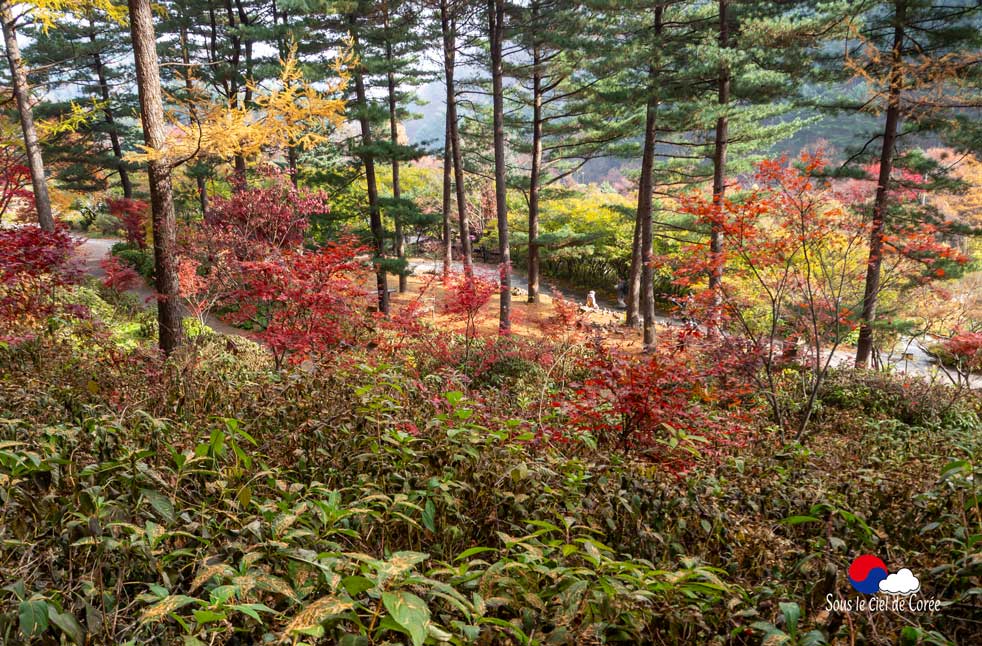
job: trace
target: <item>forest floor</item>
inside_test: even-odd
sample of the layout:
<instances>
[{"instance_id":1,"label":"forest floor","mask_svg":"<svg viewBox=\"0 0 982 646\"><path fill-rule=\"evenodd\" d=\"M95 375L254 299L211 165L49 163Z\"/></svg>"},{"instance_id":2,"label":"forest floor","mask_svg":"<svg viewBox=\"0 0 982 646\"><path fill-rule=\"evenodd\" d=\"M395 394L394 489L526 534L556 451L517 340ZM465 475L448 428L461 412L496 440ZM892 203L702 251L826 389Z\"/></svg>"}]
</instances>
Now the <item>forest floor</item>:
<instances>
[{"instance_id":1,"label":"forest floor","mask_svg":"<svg viewBox=\"0 0 982 646\"><path fill-rule=\"evenodd\" d=\"M586 290L564 292L562 297L582 305L585 324L591 327L593 332L604 335L610 343L624 350L638 352L643 350L639 331L624 326L624 312L599 298L599 309L584 309ZM892 353L880 359L898 373L919 376L940 384L958 383L958 375L941 365L921 345L918 339L902 338ZM521 294L513 294L512 308L513 333L525 335L542 335L542 323L554 314L553 298L548 287L543 287L539 303L526 303L528 285L526 276L520 270L513 270L511 286ZM443 291L438 277L442 269L442 261L422 258L410 258L410 264L413 269L406 294L394 294L393 303L407 303L417 297L430 304L431 315L438 325L454 324L436 314ZM495 295L485 307L479 322L480 332L493 332L497 326L497 314L500 299ZM851 366L854 359L854 349L839 347L833 353L830 366L837 367ZM475 262L474 267L477 274L490 280L497 280L498 266ZM680 319L662 315L656 315L656 330L684 324ZM982 375L972 375L969 381L972 388L982 388ZM463 272L463 264L455 261L452 268L455 272Z\"/></svg>"},{"instance_id":2,"label":"forest floor","mask_svg":"<svg viewBox=\"0 0 982 646\"><path fill-rule=\"evenodd\" d=\"M409 260L413 273L409 276L405 293L392 292L392 304L399 309L417 301L420 305L419 312L425 321L442 329L462 331L465 324L441 313L441 305L446 296L440 276L442 261L414 256ZM584 323L592 335L601 334L609 344L630 352L641 352L643 348L639 332L623 325L624 312L598 297L598 309L585 308L586 290L563 292L564 298L580 304ZM542 336L550 318L555 314L553 290L544 285L538 303L527 303L527 277L522 271L514 270L512 276L512 334L528 337ZM902 339L892 353L883 359L895 372L923 377L933 382L948 383L957 381L957 375L942 366L914 339ZM100 263L118 240L110 238L86 238L79 248L79 257L84 273L97 278L105 275ZM492 333L497 329L497 314L500 304L499 296L495 295L486 304L477 320L478 331L483 334ZM249 338L251 333L228 324L210 314L204 322L218 333ZM849 348L840 348L834 351L831 364L835 367L851 365L854 352ZM476 275L491 280L498 280L498 267L494 265L477 262L473 264ZM146 285L141 285L132 291L144 304L153 298L153 291ZM679 319L661 315L656 317L656 328L683 325ZM971 388L982 388L982 375L973 375L970 380ZM463 264L456 260L451 268L455 272L463 272ZM390 279L390 289L395 290L398 281Z\"/></svg>"}]
</instances>

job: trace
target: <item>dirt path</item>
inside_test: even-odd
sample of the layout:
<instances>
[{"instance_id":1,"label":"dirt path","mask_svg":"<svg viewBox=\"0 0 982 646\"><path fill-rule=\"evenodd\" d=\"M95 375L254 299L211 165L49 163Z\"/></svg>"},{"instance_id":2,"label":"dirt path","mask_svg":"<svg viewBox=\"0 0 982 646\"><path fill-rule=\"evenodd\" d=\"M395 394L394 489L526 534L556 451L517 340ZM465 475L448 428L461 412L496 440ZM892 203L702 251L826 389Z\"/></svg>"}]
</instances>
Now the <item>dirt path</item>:
<instances>
[{"instance_id":1,"label":"dirt path","mask_svg":"<svg viewBox=\"0 0 982 646\"><path fill-rule=\"evenodd\" d=\"M442 270L442 260L436 260L417 257L407 259L414 275L439 274ZM474 262L473 267L475 272L478 276L490 280L497 281L499 275L498 266L479 262ZM624 318L623 308L597 295L596 300L601 312ZM513 269L511 278L512 288L522 291L524 297L528 291L528 281L525 273L517 269ZM568 290L561 293L564 298L584 305L586 301L586 290ZM678 325L681 321L665 316L656 315L655 320L658 325ZM453 261L451 268L455 273L463 273L463 264L459 261ZM544 283L540 288L540 294L552 297L552 289Z\"/></svg>"}]
</instances>

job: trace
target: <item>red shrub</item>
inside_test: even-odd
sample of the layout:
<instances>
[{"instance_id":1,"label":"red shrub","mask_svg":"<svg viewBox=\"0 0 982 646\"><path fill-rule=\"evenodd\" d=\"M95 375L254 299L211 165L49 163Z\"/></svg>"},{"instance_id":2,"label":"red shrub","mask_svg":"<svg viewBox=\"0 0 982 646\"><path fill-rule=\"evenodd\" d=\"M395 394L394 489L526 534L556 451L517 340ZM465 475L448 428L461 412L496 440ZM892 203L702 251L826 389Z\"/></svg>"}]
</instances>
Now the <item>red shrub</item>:
<instances>
[{"instance_id":1,"label":"red shrub","mask_svg":"<svg viewBox=\"0 0 982 646\"><path fill-rule=\"evenodd\" d=\"M241 179L233 180L237 183L236 190L229 198L213 197L206 219L206 227L212 233L221 234L240 260L261 260L272 251L299 247L303 242L311 215L328 213L330 209L326 193L319 191L311 191L294 187L288 176L275 170L266 170L263 184L259 186L246 186Z\"/></svg>"},{"instance_id":2,"label":"red shrub","mask_svg":"<svg viewBox=\"0 0 982 646\"><path fill-rule=\"evenodd\" d=\"M479 312L499 290L498 283L478 276L472 273L460 273L447 278L446 283L446 294L442 307L443 312L465 321L466 325L465 335L470 339L476 336L476 319Z\"/></svg>"},{"instance_id":3,"label":"red shrub","mask_svg":"<svg viewBox=\"0 0 982 646\"><path fill-rule=\"evenodd\" d=\"M275 259L241 263L240 285L230 295L229 302L237 304L239 309L228 316L236 324L249 323L260 330L258 336L272 350L278 365L288 358L292 361L300 361L312 354L321 353L343 343L353 343L369 326L363 284L367 277L368 268L356 258L366 250L354 241L347 239L308 253L287 253Z\"/></svg>"},{"instance_id":4,"label":"red shrub","mask_svg":"<svg viewBox=\"0 0 982 646\"><path fill-rule=\"evenodd\" d=\"M149 217L149 204L140 200L127 198L107 199L107 204L109 211L120 223L125 232L127 242L141 249L147 249L147 229Z\"/></svg>"},{"instance_id":5,"label":"red shrub","mask_svg":"<svg viewBox=\"0 0 982 646\"><path fill-rule=\"evenodd\" d=\"M982 371L982 332L976 332L960 331L951 338L945 341L943 345L946 351L950 353L961 369L969 371Z\"/></svg>"},{"instance_id":6,"label":"red shrub","mask_svg":"<svg viewBox=\"0 0 982 646\"><path fill-rule=\"evenodd\" d=\"M34 199L33 192L27 189L31 183L29 167L19 163L11 163L11 152L8 147L0 148L0 222L11 208L23 205L31 210L34 208ZM24 216L24 212L14 214ZM22 207L21 212L28 209Z\"/></svg>"},{"instance_id":7,"label":"red shrub","mask_svg":"<svg viewBox=\"0 0 982 646\"><path fill-rule=\"evenodd\" d=\"M550 285L552 313L549 317L538 322L538 326L542 333L555 340L564 340L570 342L583 340L588 329L588 318L579 303L565 298L561 291L554 285Z\"/></svg>"},{"instance_id":8,"label":"red shrub","mask_svg":"<svg viewBox=\"0 0 982 646\"><path fill-rule=\"evenodd\" d=\"M122 263L116 256L110 255L100 260L100 265L105 273L102 282L104 286L117 292L121 292L133 289L142 283L142 277L131 267Z\"/></svg>"},{"instance_id":9,"label":"red shrub","mask_svg":"<svg viewBox=\"0 0 982 646\"><path fill-rule=\"evenodd\" d=\"M579 432L588 432L603 446L636 452L651 460L685 471L697 455L717 455L722 451L742 444L750 432L745 419L739 419L728 411L728 400L746 391L735 369L739 362L723 361L690 339L664 334L654 352L642 355L630 354L610 349L598 342L592 346L592 354L582 360L578 371L586 377L555 395L552 404L556 416L552 428L552 439L561 441Z\"/></svg>"},{"instance_id":10,"label":"red shrub","mask_svg":"<svg viewBox=\"0 0 982 646\"><path fill-rule=\"evenodd\" d=\"M63 229L47 232L35 226L25 226L12 229L0 229L0 341L15 343L35 337L50 317L56 314L79 315L83 314L80 308L62 302L59 298L59 288L77 281L80 274L72 262L73 250L78 243Z\"/></svg>"},{"instance_id":11,"label":"red shrub","mask_svg":"<svg viewBox=\"0 0 982 646\"><path fill-rule=\"evenodd\" d=\"M330 212L326 193L294 188L288 176L275 169L262 170L258 185L247 184L242 178L233 178L235 191L228 197L213 197L203 226L180 230L182 252L179 264L180 293L191 311L202 320L212 308L229 312L224 316L233 324L248 326L271 348L278 363L287 358L300 359L341 342L362 323L363 314L354 303L363 292L357 285L363 265L354 258L365 250L349 239L312 252L302 249L310 216Z\"/></svg>"}]
</instances>

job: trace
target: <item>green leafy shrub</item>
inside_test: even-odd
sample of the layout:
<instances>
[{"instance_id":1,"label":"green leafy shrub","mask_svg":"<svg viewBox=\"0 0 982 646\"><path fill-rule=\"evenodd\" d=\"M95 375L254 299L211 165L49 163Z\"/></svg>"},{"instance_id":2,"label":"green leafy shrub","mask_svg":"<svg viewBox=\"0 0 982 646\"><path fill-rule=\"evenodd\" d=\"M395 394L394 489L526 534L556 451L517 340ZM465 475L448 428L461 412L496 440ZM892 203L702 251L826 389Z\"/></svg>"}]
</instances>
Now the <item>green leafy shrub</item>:
<instances>
[{"instance_id":1,"label":"green leafy shrub","mask_svg":"<svg viewBox=\"0 0 982 646\"><path fill-rule=\"evenodd\" d=\"M949 420L963 413L978 409L977 401L958 390L932 386L923 380L915 377L894 376L887 373L875 371L835 370L830 372L819 393L819 397L824 404L846 410L858 411L873 416L884 416L910 425L921 426Z\"/></svg>"},{"instance_id":2,"label":"green leafy shrub","mask_svg":"<svg viewBox=\"0 0 982 646\"><path fill-rule=\"evenodd\" d=\"M111 252L114 256L118 257L121 261L135 269L143 278L152 279L154 272L154 259L152 249L140 249L129 243L121 242L113 245Z\"/></svg>"}]
</instances>

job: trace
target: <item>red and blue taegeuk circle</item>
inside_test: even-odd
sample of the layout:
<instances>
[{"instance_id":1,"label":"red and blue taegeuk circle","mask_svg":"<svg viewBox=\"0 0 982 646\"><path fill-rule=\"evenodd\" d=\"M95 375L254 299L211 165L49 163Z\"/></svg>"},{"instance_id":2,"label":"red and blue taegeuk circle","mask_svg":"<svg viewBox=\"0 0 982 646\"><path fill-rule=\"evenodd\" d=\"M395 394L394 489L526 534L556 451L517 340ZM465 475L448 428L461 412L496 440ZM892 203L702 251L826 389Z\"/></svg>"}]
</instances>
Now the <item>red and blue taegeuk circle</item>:
<instances>
[{"instance_id":1,"label":"red and blue taegeuk circle","mask_svg":"<svg viewBox=\"0 0 982 646\"><path fill-rule=\"evenodd\" d=\"M858 592L865 594L875 594L879 589L879 583L889 575L885 563L876 556L865 554L856 558L849 567L848 574L849 581Z\"/></svg>"}]
</instances>

